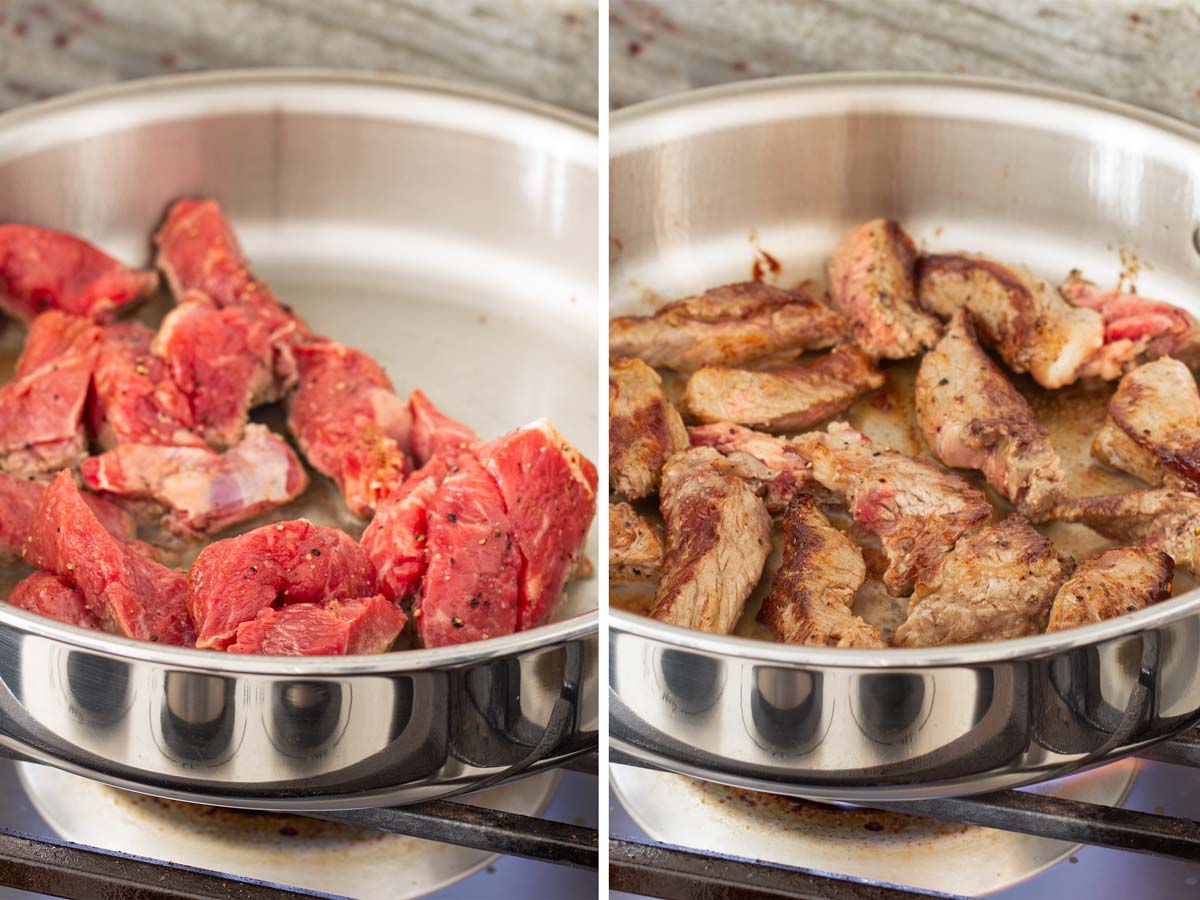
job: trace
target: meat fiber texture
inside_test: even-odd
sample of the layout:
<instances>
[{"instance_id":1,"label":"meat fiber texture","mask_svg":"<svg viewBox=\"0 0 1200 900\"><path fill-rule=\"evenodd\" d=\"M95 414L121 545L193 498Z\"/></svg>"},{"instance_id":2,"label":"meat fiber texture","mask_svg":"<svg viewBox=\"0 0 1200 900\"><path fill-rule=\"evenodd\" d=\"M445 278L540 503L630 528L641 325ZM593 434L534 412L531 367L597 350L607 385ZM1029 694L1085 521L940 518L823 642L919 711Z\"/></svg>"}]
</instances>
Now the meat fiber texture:
<instances>
[{"instance_id":1,"label":"meat fiber texture","mask_svg":"<svg viewBox=\"0 0 1200 900\"><path fill-rule=\"evenodd\" d=\"M68 472L61 472L45 491L34 518L23 556L31 565L58 578L81 594L85 604L105 631L138 639L176 645L193 645L196 635L187 608L187 583L184 575L149 558L133 545L126 544L109 534L88 505Z\"/></svg>"},{"instance_id":2,"label":"meat fiber texture","mask_svg":"<svg viewBox=\"0 0 1200 900\"><path fill-rule=\"evenodd\" d=\"M196 646L205 649L223 649L240 640L238 628L272 607L299 603L310 604L369 597L376 593L373 567L364 550L347 534L341 530L313 525L305 520L293 520L260 527L242 535L212 543L199 554L188 575L187 604L198 629Z\"/></svg>"},{"instance_id":3,"label":"meat fiber texture","mask_svg":"<svg viewBox=\"0 0 1200 900\"><path fill-rule=\"evenodd\" d=\"M230 653L292 656L371 654L385 652L391 648L407 620L402 610L380 594L365 598L329 601L323 604L297 603L278 608L267 607L253 619L238 626L236 641L227 648Z\"/></svg>"},{"instance_id":4,"label":"meat fiber texture","mask_svg":"<svg viewBox=\"0 0 1200 900\"><path fill-rule=\"evenodd\" d=\"M0 562L10 562L20 559L25 544L28 539L46 488L44 483L0 474ZM92 494L81 494L83 499L104 529L119 541L128 542L136 539L136 524L130 514L111 502Z\"/></svg>"},{"instance_id":5,"label":"meat fiber texture","mask_svg":"<svg viewBox=\"0 0 1200 900\"><path fill-rule=\"evenodd\" d=\"M131 269L84 240L68 234L27 225L0 224L0 309L25 322L30 322L40 313L55 310L102 322L153 293L157 285L155 272Z\"/></svg>"},{"instance_id":6,"label":"meat fiber texture","mask_svg":"<svg viewBox=\"0 0 1200 900\"><path fill-rule=\"evenodd\" d=\"M596 508L597 475L594 466L565 441L549 422L539 421L492 441L465 446L472 433L414 397L414 450L414 456L425 463L382 507L364 534L363 545L379 572L379 589L392 600L415 598L413 612L417 635L425 646L440 646L490 638L545 624L559 607L566 582L579 561Z\"/></svg>"}]
</instances>

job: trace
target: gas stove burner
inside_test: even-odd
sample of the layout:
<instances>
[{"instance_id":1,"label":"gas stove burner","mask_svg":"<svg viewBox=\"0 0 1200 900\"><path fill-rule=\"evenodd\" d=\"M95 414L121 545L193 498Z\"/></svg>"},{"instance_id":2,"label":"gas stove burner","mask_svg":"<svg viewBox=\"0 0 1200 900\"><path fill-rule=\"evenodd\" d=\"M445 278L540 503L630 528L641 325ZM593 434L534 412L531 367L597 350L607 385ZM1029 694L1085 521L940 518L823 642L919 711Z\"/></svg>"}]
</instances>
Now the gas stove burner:
<instances>
[{"instance_id":1,"label":"gas stove burner","mask_svg":"<svg viewBox=\"0 0 1200 900\"><path fill-rule=\"evenodd\" d=\"M497 854L447 844L272 812L252 812L171 801L125 792L44 765L22 764L17 767L19 779L37 812L66 841L305 889L368 900L412 900L462 880L497 858ZM532 816L544 814L557 788L561 773L551 772L471 795L471 805Z\"/></svg>"},{"instance_id":2,"label":"gas stove burner","mask_svg":"<svg viewBox=\"0 0 1200 900\"><path fill-rule=\"evenodd\" d=\"M1022 882L1078 850L1078 844L878 810L823 803L733 788L664 772L616 764L610 768L611 783L617 797L638 826L654 841L710 852L967 896L982 896ZM1129 759L1030 789L1050 796L1119 807L1131 792L1138 770L1138 761Z\"/></svg>"}]
</instances>

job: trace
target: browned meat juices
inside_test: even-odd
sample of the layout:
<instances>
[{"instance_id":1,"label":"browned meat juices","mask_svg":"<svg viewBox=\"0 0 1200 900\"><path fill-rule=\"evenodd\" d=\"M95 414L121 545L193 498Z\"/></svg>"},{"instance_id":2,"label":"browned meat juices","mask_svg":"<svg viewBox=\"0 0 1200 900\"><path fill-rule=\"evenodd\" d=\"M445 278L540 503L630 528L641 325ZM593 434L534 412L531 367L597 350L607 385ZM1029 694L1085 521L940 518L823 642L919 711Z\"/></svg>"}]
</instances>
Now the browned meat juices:
<instances>
[{"instance_id":1,"label":"browned meat juices","mask_svg":"<svg viewBox=\"0 0 1200 900\"><path fill-rule=\"evenodd\" d=\"M954 314L943 338L922 360L915 386L916 417L927 443L936 456L948 466L982 470L990 485L1036 522L1045 518L1062 492L1066 481L1059 456L1025 399L978 344L967 310L961 309Z\"/></svg>"},{"instance_id":2,"label":"browned meat juices","mask_svg":"<svg viewBox=\"0 0 1200 900\"><path fill-rule=\"evenodd\" d=\"M1164 357L1135 369L1123 377L1109 404L1106 422L1093 443L1092 452L1096 458L1116 468L1126 470L1151 485L1163 484L1195 492L1200 490L1200 394L1191 371L1181 361Z\"/></svg>"},{"instance_id":3,"label":"browned meat juices","mask_svg":"<svg viewBox=\"0 0 1200 900\"><path fill-rule=\"evenodd\" d=\"M935 344L939 333L938 322L917 306L914 288L913 269L917 254L911 238L894 220L876 219L863 224L851 231L832 255L828 268L829 291L833 304L849 321L855 341L873 358L899 359L914 356Z\"/></svg>"},{"instance_id":4,"label":"browned meat juices","mask_svg":"<svg viewBox=\"0 0 1200 900\"><path fill-rule=\"evenodd\" d=\"M740 477L727 471L728 463L712 448L696 448L674 455L664 468L661 494L662 510L666 525L666 550L652 616L674 625L722 634L731 632L743 612L746 600L760 578L771 546L771 521L762 501Z\"/></svg>"},{"instance_id":5,"label":"browned meat juices","mask_svg":"<svg viewBox=\"0 0 1200 900\"><path fill-rule=\"evenodd\" d=\"M785 543L782 563L775 575L770 594L764 602L758 617L781 642L814 646L876 648L885 646L878 631L850 611L856 592L865 580L866 568L860 548L831 524L810 498L797 497L788 507L783 520Z\"/></svg>"},{"instance_id":6,"label":"browned meat juices","mask_svg":"<svg viewBox=\"0 0 1200 900\"><path fill-rule=\"evenodd\" d=\"M1169 597L1174 567L1171 557L1162 551L1135 547L1124 547L1104 552L1082 563L1060 588L1052 606L1047 631L1053 632L1093 623L1138 611Z\"/></svg>"},{"instance_id":7,"label":"browned meat juices","mask_svg":"<svg viewBox=\"0 0 1200 900\"><path fill-rule=\"evenodd\" d=\"M784 290L754 281L714 288L698 296L679 300L662 307L652 316L621 317L610 320L609 344L610 360L636 356L652 367L691 372L707 365L740 365L748 363L788 363L805 351L830 347L838 343L845 332L842 318L821 301L802 292Z\"/></svg>"},{"instance_id":8,"label":"browned meat juices","mask_svg":"<svg viewBox=\"0 0 1200 900\"><path fill-rule=\"evenodd\" d=\"M883 385L886 379L869 356L856 348L840 348L807 366L764 371L754 371L725 367L705 367L692 374L686 389L685 402L689 413L704 424L727 421L756 427L773 432L802 430L843 412L860 396Z\"/></svg>"},{"instance_id":9,"label":"browned meat juices","mask_svg":"<svg viewBox=\"0 0 1200 900\"><path fill-rule=\"evenodd\" d=\"M609 439L610 481L614 491L630 499L639 499L657 492L662 467L667 458L674 453L687 448L689 443L687 431L678 412L663 393L661 378L654 370L638 359L621 359L610 364L609 385Z\"/></svg>"}]
</instances>

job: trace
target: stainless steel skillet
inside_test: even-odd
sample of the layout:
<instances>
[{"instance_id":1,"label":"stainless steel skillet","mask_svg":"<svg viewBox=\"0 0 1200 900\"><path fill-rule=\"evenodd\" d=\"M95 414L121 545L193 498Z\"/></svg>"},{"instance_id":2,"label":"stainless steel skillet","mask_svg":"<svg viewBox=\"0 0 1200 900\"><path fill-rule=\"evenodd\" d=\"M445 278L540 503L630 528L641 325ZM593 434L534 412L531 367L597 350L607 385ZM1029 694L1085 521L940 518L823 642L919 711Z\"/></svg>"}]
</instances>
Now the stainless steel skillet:
<instances>
[{"instance_id":1,"label":"stainless steel skillet","mask_svg":"<svg viewBox=\"0 0 1200 900\"><path fill-rule=\"evenodd\" d=\"M1104 284L1136 268L1138 289L1200 312L1200 261L1193 235L1200 220L1200 131L1161 116L1088 96L986 80L893 73L755 81L643 104L614 115L611 128L610 201L612 313L647 312L657 301L747 277L760 249L782 262L781 283L822 276L826 256L850 226L878 215L894 216L929 247L976 250L1027 264L1048 278L1062 278L1074 266ZM695 633L613 609L609 639L612 747L671 770L721 782L783 793L844 800L921 798L984 791L1042 781L1125 755L1193 724L1200 713L1200 592L1193 590L1142 613L1064 633L998 643L923 650L856 651L791 647L740 637Z\"/></svg>"},{"instance_id":2,"label":"stainless steel skillet","mask_svg":"<svg viewBox=\"0 0 1200 900\"><path fill-rule=\"evenodd\" d=\"M131 262L148 262L150 235L170 200L186 194L214 195L224 205L256 267L317 330L369 352L384 363L400 392L419 386L452 414L491 436L546 415L590 457L598 452L596 397L597 150L593 124L551 108L477 91L381 76L289 71L224 73L153 80L72 96L0 116L0 218L77 231ZM559 621L534 631L467 646L352 658L245 658L138 643L63 626L0 604L0 750L148 793L233 806L309 809L393 804L460 792L538 770L593 747L598 733L596 584L576 581ZM279 512L352 528L319 484L299 507Z\"/></svg>"}]
</instances>

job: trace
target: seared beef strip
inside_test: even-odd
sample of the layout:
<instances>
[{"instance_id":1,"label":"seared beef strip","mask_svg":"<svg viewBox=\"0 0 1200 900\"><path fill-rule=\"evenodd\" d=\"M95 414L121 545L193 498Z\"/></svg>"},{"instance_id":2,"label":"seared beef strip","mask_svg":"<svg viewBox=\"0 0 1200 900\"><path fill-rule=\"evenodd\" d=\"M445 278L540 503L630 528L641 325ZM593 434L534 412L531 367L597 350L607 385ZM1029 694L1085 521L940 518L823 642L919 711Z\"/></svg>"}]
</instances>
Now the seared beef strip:
<instances>
[{"instance_id":1,"label":"seared beef strip","mask_svg":"<svg viewBox=\"0 0 1200 900\"><path fill-rule=\"evenodd\" d=\"M1177 564L1200 576L1200 495L1173 489L1151 489L1119 494L1081 498L1064 501L1055 508L1055 517L1062 521L1081 523L1108 538L1166 552Z\"/></svg>"},{"instance_id":2,"label":"seared beef strip","mask_svg":"<svg viewBox=\"0 0 1200 900\"><path fill-rule=\"evenodd\" d=\"M1105 331L1103 348L1089 363L1084 374L1110 380L1118 377L1141 362L1165 355L1179 359L1191 366L1200 365L1200 324L1190 314L1176 306L1114 289L1103 289L1084 279L1078 271L1073 271L1066 282L1058 288L1060 293L1075 306L1095 310L1103 317Z\"/></svg>"},{"instance_id":3,"label":"seared beef strip","mask_svg":"<svg viewBox=\"0 0 1200 900\"><path fill-rule=\"evenodd\" d=\"M773 514L781 514L799 491L823 492L823 488L812 480L810 463L791 448L791 439L768 435L736 424L723 422L688 428L692 445L712 447L728 458L735 471L756 486L763 494L768 510Z\"/></svg>"},{"instance_id":4,"label":"seared beef strip","mask_svg":"<svg viewBox=\"0 0 1200 900\"><path fill-rule=\"evenodd\" d=\"M1162 551L1137 547L1123 547L1102 553L1083 562L1060 588L1052 606L1047 631L1052 632L1094 623L1141 610L1170 596L1174 565L1170 556Z\"/></svg>"},{"instance_id":5,"label":"seared beef strip","mask_svg":"<svg viewBox=\"0 0 1200 900\"><path fill-rule=\"evenodd\" d=\"M705 367L692 374L686 389L685 402L688 411L701 422L710 423L727 421L758 427L773 432L803 430L844 411L860 396L883 385L886 379L868 355L856 348L839 348L808 366L762 371L755 371L724 367Z\"/></svg>"},{"instance_id":6,"label":"seared beef strip","mask_svg":"<svg viewBox=\"0 0 1200 900\"><path fill-rule=\"evenodd\" d=\"M660 502L666 525L666 549L652 617L672 624L722 634L731 632L742 614L746 600L760 578L771 547L771 520L761 500L743 480L731 471L728 461L712 448L695 448L673 455L664 468Z\"/></svg>"},{"instance_id":7,"label":"seared beef strip","mask_svg":"<svg viewBox=\"0 0 1200 900\"><path fill-rule=\"evenodd\" d=\"M653 524L639 514L627 503L613 504L609 503L609 561L610 581L614 583L657 583L661 569L663 552L662 538Z\"/></svg>"},{"instance_id":8,"label":"seared beef strip","mask_svg":"<svg viewBox=\"0 0 1200 900\"><path fill-rule=\"evenodd\" d=\"M917 253L911 238L894 220L876 219L860 225L850 232L832 255L828 268L829 291L833 304L849 321L855 341L873 358L901 359L913 356L934 345L940 330L937 321L918 307L915 299L913 269Z\"/></svg>"},{"instance_id":9,"label":"seared beef strip","mask_svg":"<svg viewBox=\"0 0 1200 900\"><path fill-rule=\"evenodd\" d=\"M832 525L811 499L800 496L791 501L783 520L785 543L782 562L775 575L771 590L758 615L758 620L769 627L778 641L811 646L880 648L885 646L878 631L850 611L857 591L865 581L866 569L862 552L856 544Z\"/></svg>"},{"instance_id":10,"label":"seared beef strip","mask_svg":"<svg viewBox=\"0 0 1200 900\"><path fill-rule=\"evenodd\" d=\"M1162 484L1195 492L1200 490L1200 395L1194 377L1185 364L1168 356L1134 369L1123 377L1109 404L1107 420L1092 445L1092 455L1112 466L1129 472L1150 484Z\"/></svg>"},{"instance_id":11,"label":"seared beef strip","mask_svg":"<svg viewBox=\"0 0 1200 900\"><path fill-rule=\"evenodd\" d=\"M963 306L970 312L983 342L994 348L1015 373L1029 372L1039 384L1052 390L1075 382L1104 342L1104 321L1098 312L1069 305L1057 291L1024 267L1000 263L979 255L962 253L926 255L917 262L918 295L923 306L946 319Z\"/></svg>"},{"instance_id":12,"label":"seared beef strip","mask_svg":"<svg viewBox=\"0 0 1200 900\"><path fill-rule=\"evenodd\" d=\"M662 467L667 457L689 446L687 431L677 410L664 395L660 375L639 359L621 359L610 363L609 384L609 440L610 482L613 491L630 499L639 499L657 492Z\"/></svg>"},{"instance_id":13,"label":"seared beef strip","mask_svg":"<svg viewBox=\"0 0 1200 900\"><path fill-rule=\"evenodd\" d=\"M946 466L980 469L994 489L1016 505L1026 515L1038 522L1045 518L1065 487L1065 475L1057 452L1024 397L1009 382L1003 372L979 346L968 312L959 308L938 345L923 357L915 384L915 406L917 421L931 450Z\"/></svg>"},{"instance_id":14,"label":"seared beef strip","mask_svg":"<svg viewBox=\"0 0 1200 900\"><path fill-rule=\"evenodd\" d=\"M747 363L789 362L805 351L833 346L844 336L844 323L840 316L821 301L799 291L788 291L753 281L713 288L701 295L672 302L648 317L630 316L611 319L609 331L610 360L633 356L653 367L690 372L707 365L739 365Z\"/></svg>"},{"instance_id":15,"label":"seared beef strip","mask_svg":"<svg viewBox=\"0 0 1200 900\"><path fill-rule=\"evenodd\" d=\"M960 536L988 519L993 511L982 493L955 475L941 470L937 466L891 449L878 447L864 434L841 422L831 424L826 432L811 432L795 438L790 446L811 462L813 479L847 501L852 517L859 525L878 534L889 563L883 579L892 596L904 596L918 578L951 549Z\"/></svg>"},{"instance_id":16,"label":"seared beef strip","mask_svg":"<svg viewBox=\"0 0 1200 900\"><path fill-rule=\"evenodd\" d=\"M899 646L927 646L1001 640L1039 633L1045 628L1052 601L1070 570L1069 562L1060 556L1052 544L1016 513L1001 521L962 538L940 562L918 579L910 604L909 618L895 631L894 643Z\"/></svg>"}]
</instances>

